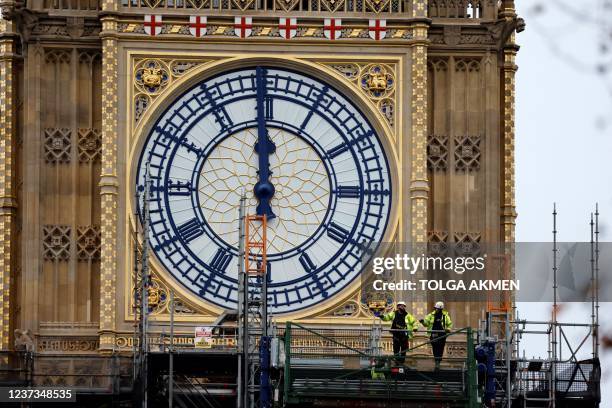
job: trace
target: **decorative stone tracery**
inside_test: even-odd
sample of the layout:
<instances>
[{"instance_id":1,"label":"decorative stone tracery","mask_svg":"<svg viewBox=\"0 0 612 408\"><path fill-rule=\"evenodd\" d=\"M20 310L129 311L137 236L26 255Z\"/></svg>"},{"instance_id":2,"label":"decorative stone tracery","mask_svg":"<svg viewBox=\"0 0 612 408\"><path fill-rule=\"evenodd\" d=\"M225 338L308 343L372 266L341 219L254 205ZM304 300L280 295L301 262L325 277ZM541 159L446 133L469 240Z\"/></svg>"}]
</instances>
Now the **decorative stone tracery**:
<instances>
[{"instance_id":1,"label":"decorative stone tracery","mask_svg":"<svg viewBox=\"0 0 612 408\"><path fill-rule=\"evenodd\" d=\"M478 136L459 136L455 138L455 151L454 155L455 159L455 169L458 171L475 171L480 169L480 163L481 155L480 144L481 138Z\"/></svg>"},{"instance_id":2,"label":"decorative stone tracery","mask_svg":"<svg viewBox=\"0 0 612 408\"><path fill-rule=\"evenodd\" d=\"M456 256L467 257L475 257L479 255L481 251L481 234L478 232L454 232L455 254Z\"/></svg>"},{"instance_id":3,"label":"decorative stone tracery","mask_svg":"<svg viewBox=\"0 0 612 408\"><path fill-rule=\"evenodd\" d=\"M167 59L161 58L146 58L134 60L133 123L136 125L156 98L160 96L171 83L193 69L210 60Z\"/></svg>"},{"instance_id":4,"label":"decorative stone tracery","mask_svg":"<svg viewBox=\"0 0 612 408\"><path fill-rule=\"evenodd\" d=\"M428 138L428 144L427 148L428 156L428 168L433 171L443 171L447 170L448 162L448 136L430 135Z\"/></svg>"},{"instance_id":5,"label":"decorative stone tracery","mask_svg":"<svg viewBox=\"0 0 612 408\"><path fill-rule=\"evenodd\" d=\"M100 258L100 247L101 243L100 226L82 226L77 228L77 257L79 261L98 261Z\"/></svg>"},{"instance_id":6,"label":"decorative stone tracery","mask_svg":"<svg viewBox=\"0 0 612 408\"><path fill-rule=\"evenodd\" d=\"M70 241L71 230L70 226L62 225L45 225L43 228L43 255L44 259L54 261L67 261L70 257L70 247L71 239Z\"/></svg>"},{"instance_id":7,"label":"decorative stone tracery","mask_svg":"<svg viewBox=\"0 0 612 408\"><path fill-rule=\"evenodd\" d=\"M78 150L79 162L83 163L100 161L102 143L100 130L89 128L82 128L78 130Z\"/></svg>"},{"instance_id":8,"label":"decorative stone tracery","mask_svg":"<svg viewBox=\"0 0 612 408\"><path fill-rule=\"evenodd\" d=\"M373 63L336 62L325 64L341 74L347 80L353 84L376 105L381 115L390 126L395 130L396 118L397 93L396 76L397 64L393 63Z\"/></svg>"},{"instance_id":9,"label":"decorative stone tracery","mask_svg":"<svg viewBox=\"0 0 612 408\"><path fill-rule=\"evenodd\" d=\"M44 130L44 155L46 163L53 164L68 163L70 162L71 148L71 130L66 128L48 128Z\"/></svg>"}]
</instances>

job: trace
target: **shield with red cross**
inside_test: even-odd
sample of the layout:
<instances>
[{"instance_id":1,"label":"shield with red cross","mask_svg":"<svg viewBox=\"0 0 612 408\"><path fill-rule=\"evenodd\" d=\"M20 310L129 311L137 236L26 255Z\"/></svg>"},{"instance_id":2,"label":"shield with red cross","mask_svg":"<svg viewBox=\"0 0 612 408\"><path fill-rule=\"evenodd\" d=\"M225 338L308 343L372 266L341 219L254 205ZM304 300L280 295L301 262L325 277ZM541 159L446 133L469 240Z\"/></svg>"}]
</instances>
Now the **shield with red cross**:
<instances>
[{"instance_id":1,"label":"shield with red cross","mask_svg":"<svg viewBox=\"0 0 612 408\"><path fill-rule=\"evenodd\" d=\"M156 36L160 34L162 29L162 15L145 15L144 20L144 27L145 33L152 36Z\"/></svg>"},{"instance_id":2,"label":"shield with red cross","mask_svg":"<svg viewBox=\"0 0 612 408\"><path fill-rule=\"evenodd\" d=\"M382 40L386 35L386 20L382 19L369 19L369 35L371 39L378 40Z\"/></svg>"},{"instance_id":3,"label":"shield with red cross","mask_svg":"<svg viewBox=\"0 0 612 408\"><path fill-rule=\"evenodd\" d=\"M252 24L252 17L235 17L234 28L235 34L241 38L245 38L250 36L252 32L253 25Z\"/></svg>"},{"instance_id":4,"label":"shield with red cross","mask_svg":"<svg viewBox=\"0 0 612 408\"><path fill-rule=\"evenodd\" d=\"M341 19L337 18L325 18L324 21L324 33L325 37L331 40L335 40L340 38L342 26Z\"/></svg>"},{"instance_id":5,"label":"shield with red cross","mask_svg":"<svg viewBox=\"0 0 612 408\"><path fill-rule=\"evenodd\" d=\"M297 18L285 18L281 17L279 20L279 29L281 37L286 39L290 39L296 36L297 32Z\"/></svg>"},{"instance_id":6,"label":"shield with red cross","mask_svg":"<svg viewBox=\"0 0 612 408\"><path fill-rule=\"evenodd\" d=\"M192 35L199 38L207 34L207 17L203 16L190 16L190 21L189 30Z\"/></svg>"}]
</instances>

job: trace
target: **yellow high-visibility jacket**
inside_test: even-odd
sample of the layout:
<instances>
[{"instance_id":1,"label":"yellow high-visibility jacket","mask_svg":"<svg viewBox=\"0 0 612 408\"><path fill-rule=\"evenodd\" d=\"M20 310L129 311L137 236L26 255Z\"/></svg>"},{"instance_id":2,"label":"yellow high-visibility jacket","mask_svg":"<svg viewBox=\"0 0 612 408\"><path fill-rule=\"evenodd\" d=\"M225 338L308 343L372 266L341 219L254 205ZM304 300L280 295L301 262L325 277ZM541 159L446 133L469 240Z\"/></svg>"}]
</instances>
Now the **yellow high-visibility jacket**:
<instances>
[{"instance_id":1,"label":"yellow high-visibility jacket","mask_svg":"<svg viewBox=\"0 0 612 408\"><path fill-rule=\"evenodd\" d=\"M445 331L452 331L452 321L447 311L443 309L442 314L442 325ZM433 326L435 317L435 310L426 316L423 320L423 325L429 330L431 330Z\"/></svg>"},{"instance_id":2,"label":"yellow high-visibility jacket","mask_svg":"<svg viewBox=\"0 0 612 408\"><path fill-rule=\"evenodd\" d=\"M413 338L413 332L417 330L418 326L418 322L414 316L410 313L407 313L405 317L406 329L405 329L409 338ZM380 316L381 320L386 321L393 321L395 317L395 311L391 312Z\"/></svg>"}]
</instances>

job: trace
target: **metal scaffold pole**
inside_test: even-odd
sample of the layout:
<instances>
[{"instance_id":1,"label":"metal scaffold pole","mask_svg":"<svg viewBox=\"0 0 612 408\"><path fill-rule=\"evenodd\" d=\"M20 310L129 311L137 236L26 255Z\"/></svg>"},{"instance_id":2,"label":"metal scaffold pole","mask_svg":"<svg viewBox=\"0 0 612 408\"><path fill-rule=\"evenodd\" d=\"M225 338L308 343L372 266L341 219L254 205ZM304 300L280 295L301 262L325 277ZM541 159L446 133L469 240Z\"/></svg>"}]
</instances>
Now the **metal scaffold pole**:
<instances>
[{"instance_id":1,"label":"metal scaffold pole","mask_svg":"<svg viewBox=\"0 0 612 408\"><path fill-rule=\"evenodd\" d=\"M170 333L169 356L169 363L168 386L168 404L169 408L173 408L174 390L174 312L175 308L174 299L174 292L172 289L170 292Z\"/></svg>"},{"instance_id":2,"label":"metal scaffold pole","mask_svg":"<svg viewBox=\"0 0 612 408\"><path fill-rule=\"evenodd\" d=\"M593 328L594 332L595 343L594 348L594 357L598 359L599 353L599 285L599 257L600 253L599 244L599 216L598 203L596 203L595 210L595 229L594 233L595 239L595 254L594 271L595 277L594 286L595 320L595 324Z\"/></svg>"},{"instance_id":3,"label":"metal scaffold pole","mask_svg":"<svg viewBox=\"0 0 612 408\"><path fill-rule=\"evenodd\" d=\"M238 286L239 290L238 299L238 328L239 334L238 338L239 344L239 351L237 361L238 366L237 391L237 408L246 408L248 403L246 397L246 389L248 374L248 367L247 363L248 355L248 341L247 326L245 316L246 292L244 264L245 250L245 235L244 231L245 215L245 206L246 198L244 190L241 195L238 215L239 225L239 237L238 244L239 248L238 265Z\"/></svg>"},{"instance_id":4,"label":"metal scaffold pole","mask_svg":"<svg viewBox=\"0 0 612 408\"><path fill-rule=\"evenodd\" d=\"M551 367L550 378L550 403L552 408L555 408L556 402L556 373L557 351L557 269L557 255L558 251L557 244L557 219L556 202L553 207L553 305L551 326L550 328L552 337L550 343L551 355L551 359L550 363Z\"/></svg>"},{"instance_id":5,"label":"metal scaffold pole","mask_svg":"<svg viewBox=\"0 0 612 408\"><path fill-rule=\"evenodd\" d=\"M142 255L141 260L142 264L141 271L140 300L140 330L139 353L140 367L139 378L140 378L142 407L147 408L148 404L148 369L147 365L148 341L147 335L148 331L148 292L150 276L149 271L149 228L150 216L149 209L150 187L150 167L148 161L146 166L142 205L143 229Z\"/></svg>"}]
</instances>

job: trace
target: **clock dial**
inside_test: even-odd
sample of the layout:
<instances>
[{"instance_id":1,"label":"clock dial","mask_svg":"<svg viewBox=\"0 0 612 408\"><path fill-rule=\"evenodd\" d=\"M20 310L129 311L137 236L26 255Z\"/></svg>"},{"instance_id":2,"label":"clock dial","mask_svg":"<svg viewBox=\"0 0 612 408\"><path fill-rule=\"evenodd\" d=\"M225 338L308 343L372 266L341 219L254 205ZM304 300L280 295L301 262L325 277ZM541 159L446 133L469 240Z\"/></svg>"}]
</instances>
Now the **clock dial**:
<instances>
[{"instance_id":1,"label":"clock dial","mask_svg":"<svg viewBox=\"0 0 612 408\"><path fill-rule=\"evenodd\" d=\"M140 156L136 178L137 187L143 186L145 165L149 161L153 193L150 204L151 246L159 262L180 282L203 299L225 308L237 308L238 204L243 190L247 196L247 213L255 214L259 201L252 191L259 180L261 162L255 148L263 125L273 148L265 161L270 171L267 180L274 188L274 194L269 201L269 208L275 217L268 222L269 304L272 313L286 313L312 306L335 295L358 277L373 245L382 240L389 221L392 191L388 161L378 135L358 108L346 97L330 86L312 77L292 71L267 67L263 69L247 68L219 75L195 86L176 99L157 121L148 136ZM257 106L263 106L262 117L258 116Z\"/></svg>"}]
</instances>

